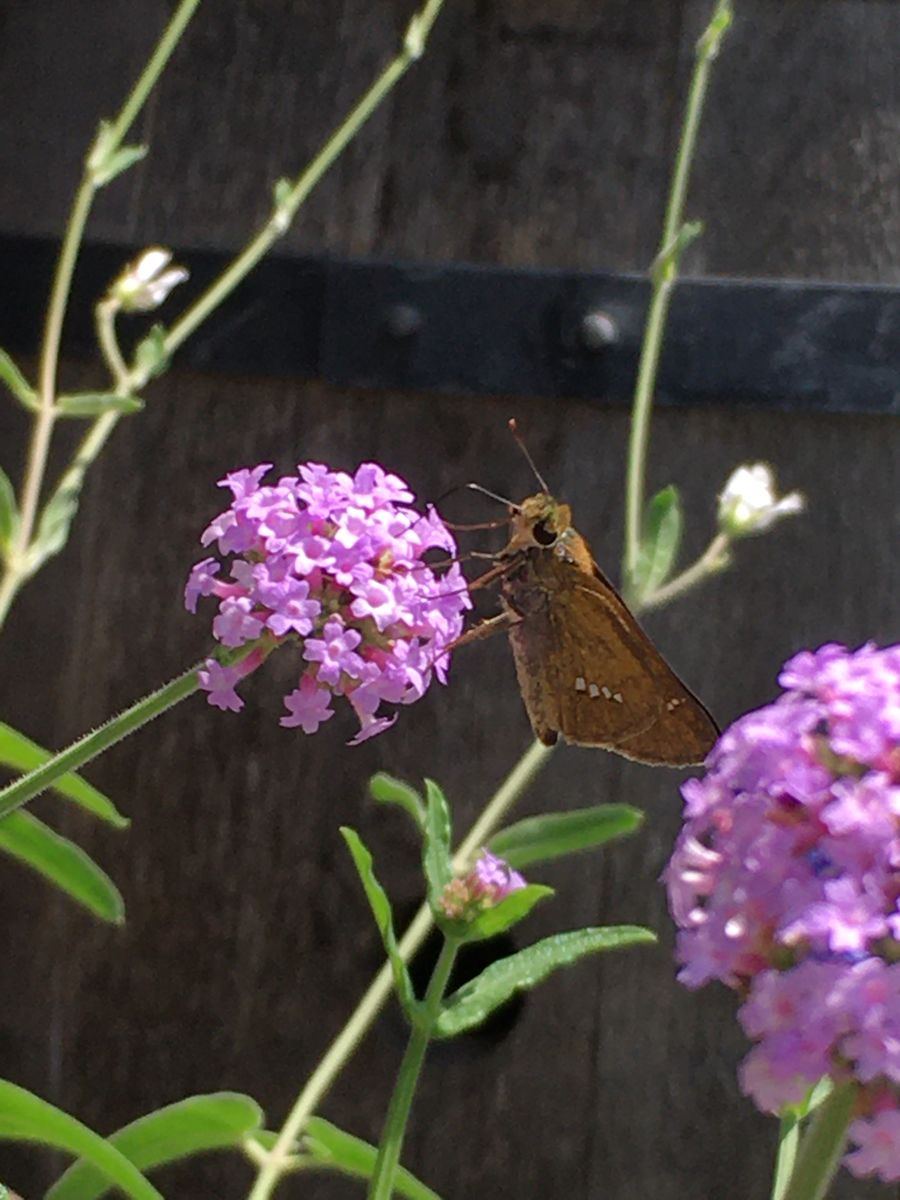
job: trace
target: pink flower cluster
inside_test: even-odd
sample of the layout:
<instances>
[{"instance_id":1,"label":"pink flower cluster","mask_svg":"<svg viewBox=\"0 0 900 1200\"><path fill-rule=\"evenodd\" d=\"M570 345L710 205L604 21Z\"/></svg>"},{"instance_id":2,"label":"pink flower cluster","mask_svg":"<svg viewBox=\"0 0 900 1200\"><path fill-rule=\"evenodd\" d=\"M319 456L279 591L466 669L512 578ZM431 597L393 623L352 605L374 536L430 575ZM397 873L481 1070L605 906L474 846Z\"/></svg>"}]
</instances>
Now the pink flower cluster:
<instances>
[{"instance_id":1,"label":"pink flower cluster","mask_svg":"<svg viewBox=\"0 0 900 1200\"><path fill-rule=\"evenodd\" d=\"M212 633L223 646L235 649L252 643L252 650L232 666L210 659L198 676L211 704L237 712L243 705L234 688L278 643L298 642L304 663L297 687L284 698L288 713L280 723L312 733L333 715L332 702L335 696L346 696L361 721L354 745L388 728L397 718L381 715L381 703L410 704L424 695L433 674L445 683L449 646L461 632L464 611L471 607L465 580L456 562L439 573L422 560L427 551L438 547L448 559L456 554L455 540L432 507L423 515L409 506L414 498L404 481L373 463L362 463L353 476L310 462L271 486L261 483L271 464L231 473L219 484L232 492L232 504L211 522L201 538L205 547L215 542L222 557L231 557L227 577L222 577L223 564L211 557L193 567L185 591L185 605L193 612L200 596L214 595L219 602Z\"/></svg>"},{"instance_id":2,"label":"pink flower cluster","mask_svg":"<svg viewBox=\"0 0 900 1200\"><path fill-rule=\"evenodd\" d=\"M682 968L679 977L690 988L718 979L745 997L739 1020L755 1045L741 1067L741 1085L762 1110L775 1112L802 1099L822 1076L859 1083L859 1114L849 1130L857 1147L845 1160L852 1172L900 1180L900 750L900 645L881 650L869 644L854 652L835 644L791 658L779 678L785 691L775 703L739 718L722 736L709 757L706 776L684 784L685 823L666 874L671 911L680 929L677 952Z\"/></svg>"},{"instance_id":3,"label":"pink flower cluster","mask_svg":"<svg viewBox=\"0 0 900 1200\"><path fill-rule=\"evenodd\" d=\"M526 880L503 859L483 848L478 858L465 876L451 880L444 890L440 900L441 907L448 918L473 920L481 912L498 904L513 892L526 887Z\"/></svg>"}]
</instances>

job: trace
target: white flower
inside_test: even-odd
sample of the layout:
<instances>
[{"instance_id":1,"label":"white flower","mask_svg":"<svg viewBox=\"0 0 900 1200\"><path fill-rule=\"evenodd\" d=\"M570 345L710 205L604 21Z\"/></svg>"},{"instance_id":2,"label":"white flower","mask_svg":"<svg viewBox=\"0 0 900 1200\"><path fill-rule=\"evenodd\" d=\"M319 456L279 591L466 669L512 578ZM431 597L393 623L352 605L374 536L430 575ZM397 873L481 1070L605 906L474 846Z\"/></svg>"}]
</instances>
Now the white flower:
<instances>
[{"instance_id":1,"label":"white flower","mask_svg":"<svg viewBox=\"0 0 900 1200\"><path fill-rule=\"evenodd\" d=\"M148 311L156 308L163 302L174 287L188 279L189 273L186 268L179 266L168 267L172 257L171 251L158 247L153 247L144 251L119 277L110 288L110 295L115 298L123 311Z\"/></svg>"},{"instance_id":2,"label":"white flower","mask_svg":"<svg viewBox=\"0 0 900 1200\"><path fill-rule=\"evenodd\" d=\"M718 510L718 521L721 531L734 538L751 535L766 530L784 516L801 512L805 507L805 498L800 492L793 492L779 499L776 496L774 475L767 463L740 466L732 473L719 497Z\"/></svg>"}]
</instances>

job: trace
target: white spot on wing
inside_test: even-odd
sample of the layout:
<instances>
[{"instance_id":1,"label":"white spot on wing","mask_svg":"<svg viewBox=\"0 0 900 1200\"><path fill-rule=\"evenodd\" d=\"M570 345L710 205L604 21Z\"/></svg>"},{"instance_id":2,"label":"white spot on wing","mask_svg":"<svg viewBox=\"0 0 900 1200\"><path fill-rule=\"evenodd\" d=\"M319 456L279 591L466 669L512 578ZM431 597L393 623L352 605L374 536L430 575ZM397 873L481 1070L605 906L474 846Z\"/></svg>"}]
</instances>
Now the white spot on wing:
<instances>
[{"instance_id":1,"label":"white spot on wing","mask_svg":"<svg viewBox=\"0 0 900 1200\"><path fill-rule=\"evenodd\" d=\"M621 693L617 692L613 694L612 698L615 702L619 703L623 703L623 697Z\"/></svg>"},{"instance_id":2,"label":"white spot on wing","mask_svg":"<svg viewBox=\"0 0 900 1200\"><path fill-rule=\"evenodd\" d=\"M609 699L611 698L611 691L608 687L604 685L601 690L604 698Z\"/></svg>"},{"instance_id":3,"label":"white spot on wing","mask_svg":"<svg viewBox=\"0 0 900 1200\"><path fill-rule=\"evenodd\" d=\"M596 698L600 693L600 689L595 683L591 683L588 688L589 694L591 698Z\"/></svg>"},{"instance_id":4,"label":"white spot on wing","mask_svg":"<svg viewBox=\"0 0 900 1200\"><path fill-rule=\"evenodd\" d=\"M580 676L576 678L574 686L576 691L582 692L586 690L586 683L583 677Z\"/></svg>"}]
</instances>

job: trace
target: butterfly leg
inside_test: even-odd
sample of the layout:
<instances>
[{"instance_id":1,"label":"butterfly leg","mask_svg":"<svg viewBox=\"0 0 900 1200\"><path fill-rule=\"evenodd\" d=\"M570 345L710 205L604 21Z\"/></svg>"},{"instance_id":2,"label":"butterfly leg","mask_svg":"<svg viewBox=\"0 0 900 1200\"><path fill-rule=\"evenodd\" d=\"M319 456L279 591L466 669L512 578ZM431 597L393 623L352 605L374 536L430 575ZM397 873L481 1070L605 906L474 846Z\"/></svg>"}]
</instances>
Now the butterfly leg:
<instances>
[{"instance_id":1,"label":"butterfly leg","mask_svg":"<svg viewBox=\"0 0 900 1200\"><path fill-rule=\"evenodd\" d=\"M465 645L485 640L498 633L505 632L522 620L521 616L510 609L495 616L484 620L466 631L446 648L449 651L455 650Z\"/></svg>"}]
</instances>

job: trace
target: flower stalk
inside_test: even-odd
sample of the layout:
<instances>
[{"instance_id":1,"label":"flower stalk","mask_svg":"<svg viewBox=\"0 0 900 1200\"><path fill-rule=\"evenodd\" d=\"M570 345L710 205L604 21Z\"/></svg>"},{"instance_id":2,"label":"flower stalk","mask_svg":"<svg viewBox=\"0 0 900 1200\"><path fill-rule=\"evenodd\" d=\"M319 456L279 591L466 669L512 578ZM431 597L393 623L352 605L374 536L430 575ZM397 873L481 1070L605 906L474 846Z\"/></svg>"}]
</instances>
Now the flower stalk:
<instances>
[{"instance_id":1,"label":"flower stalk","mask_svg":"<svg viewBox=\"0 0 900 1200\"><path fill-rule=\"evenodd\" d=\"M782 1200L823 1200L838 1169L847 1141L849 1124L854 1111L857 1093L853 1083L845 1083L835 1087L812 1116L809 1126L802 1137L794 1169Z\"/></svg>"}]
</instances>

